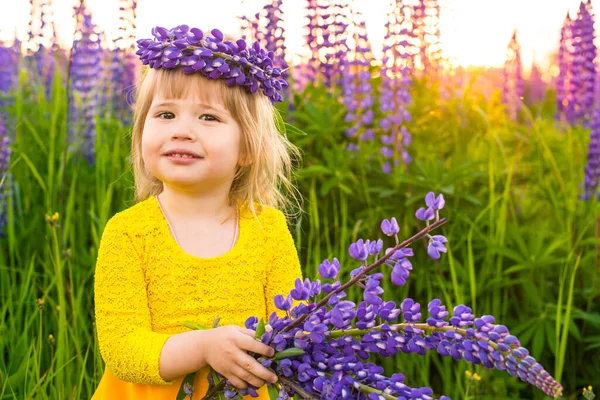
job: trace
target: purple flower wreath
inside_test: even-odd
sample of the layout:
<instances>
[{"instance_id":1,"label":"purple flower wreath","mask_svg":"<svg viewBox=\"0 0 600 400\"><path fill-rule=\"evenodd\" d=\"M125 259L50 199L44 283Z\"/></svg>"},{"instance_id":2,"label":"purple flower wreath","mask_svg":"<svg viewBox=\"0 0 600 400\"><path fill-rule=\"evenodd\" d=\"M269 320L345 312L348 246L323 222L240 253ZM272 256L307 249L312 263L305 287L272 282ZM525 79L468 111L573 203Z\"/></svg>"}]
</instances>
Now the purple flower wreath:
<instances>
[{"instance_id":1,"label":"purple flower wreath","mask_svg":"<svg viewBox=\"0 0 600 400\"><path fill-rule=\"evenodd\" d=\"M386 357L402 352L425 355L428 350L437 351L440 355L504 371L543 390L547 395L556 398L561 396L562 386L552 378L509 331L507 326L496 324L492 315L474 316L471 308L459 304L450 313L438 298L430 301L427 307L428 317L423 317L420 304L408 297L398 305L393 301L385 301L381 297L384 291L380 284L385 273L374 271L383 265L391 268L390 276L392 283L398 286L404 285L413 267L409 258L414 254L409 246L421 238L429 240L428 253L434 260L440 258L440 252L445 252L447 240L443 235L433 235L429 233L447 221L438 214L445 204L443 195L436 196L431 192L426 195L426 208L421 208L415 213L418 219L426 222L427 226L414 236L402 242L398 239L399 227L396 218L382 221L381 228L384 234L395 238L396 246L387 249L382 257L383 240L359 240L349 246L350 256L360 262L360 266L351 272L349 281L342 284L338 277L342 267L337 259L323 261L317 272L326 282L296 279L295 287L287 296L275 295L274 305L287 313L282 319L274 312L266 323L253 316L247 319L245 326L256 331L256 339L273 347L277 353L270 358L250 353L264 366L278 375L278 383L266 383L269 387L278 389L277 399L289 399L296 394L302 399L364 399L373 400L396 399L432 399L432 388L412 388L405 384L404 374L396 373L389 377L384 376L382 367L367 361L370 352ZM238 399L248 394L257 398L257 388L250 386L244 390L236 388L225 378L211 369L209 376L210 387L204 399ZM355 285L364 289L363 301L358 304L344 299L346 289ZM188 383L181 393L192 398L192 386ZM203 329L191 321L183 324L193 329ZM185 381L193 382L193 375L189 374ZM292 309L293 300L301 302Z\"/></svg>"},{"instance_id":2,"label":"purple flower wreath","mask_svg":"<svg viewBox=\"0 0 600 400\"><path fill-rule=\"evenodd\" d=\"M156 69L162 68L169 69L180 67L184 72L189 74L198 72L210 79L225 79L228 86L240 85L251 93L257 92L259 87L272 103L283 101L282 91L289 85L281 76L282 72L281 68L274 67L274 53L261 48L257 41L251 47L241 38L234 43L230 41L224 41L223 32L213 28L209 35L197 28L190 28L186 25L180 25L172 29L168 30L162 27L156 27L152 29L153 38L137 40L138 48L136 53L144 64Z\"/></svg>"}]
</instances>

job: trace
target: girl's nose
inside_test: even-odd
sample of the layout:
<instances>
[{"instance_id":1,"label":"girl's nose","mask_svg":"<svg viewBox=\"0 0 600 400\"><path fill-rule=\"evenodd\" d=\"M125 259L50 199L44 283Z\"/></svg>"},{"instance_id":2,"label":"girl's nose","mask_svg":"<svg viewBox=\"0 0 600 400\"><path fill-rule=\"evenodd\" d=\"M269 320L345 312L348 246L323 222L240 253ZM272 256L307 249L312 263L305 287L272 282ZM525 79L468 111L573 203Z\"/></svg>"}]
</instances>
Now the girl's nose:
<instances>
[{"instance_id":1,"label":"girl's nose","mask_svg":"<svg viewBox=\"0 0 600 400\"><path fill-rule=\"evenodd\" d=\"M195 136L191 128L182 126L179 126L174 129L171 135L171 139L174 140L182 139L186 140L195 140Z\"/></svg>"}]
</instances>

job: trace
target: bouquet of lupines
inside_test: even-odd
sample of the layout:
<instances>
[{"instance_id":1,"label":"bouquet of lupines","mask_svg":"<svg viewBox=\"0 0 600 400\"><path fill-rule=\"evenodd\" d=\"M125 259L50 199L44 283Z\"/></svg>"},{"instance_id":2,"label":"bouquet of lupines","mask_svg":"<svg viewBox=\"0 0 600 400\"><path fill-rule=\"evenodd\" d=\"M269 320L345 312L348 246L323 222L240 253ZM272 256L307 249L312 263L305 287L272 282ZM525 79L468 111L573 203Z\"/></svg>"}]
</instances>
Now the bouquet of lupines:
<instances>
[{"instance_id":1,"label":"bouquet of lupines","mask_svg":"<svg viewBox=\"0 0 600 400\"><path fill-rule=\"evenodd\" d=\"M383 240L359 240L349 246L350 257L360 262L360 266L350 272L350 281L342 284L338 278L341 268L337 259L323 261L317 270L324 282L296 279L295 287L286 297L278 295L273 299L277 308L287 312L282 319L274 312L266 322L255 317L248 318L245 324L248 329L256 330L256 339L275 348L275 356L268 358L251 353L261 364L278 375L278 382L269 386L277 388L277 400L288 399L296 395L304 399L433 399L433 390L427 387L412 388L404 383L405 377L400 372L385 377L383 368L367 360L372 352L387 358L401 352L425 355L428 350L436 351L441 355L504 371L543 390L547 395L556 398L562 394L562 386L553 379L508 330L506 326L497 324L491 314L475 318L470 307L458 305L450 313L438 298L431 300L427 307L427 317L423 317L420 304L409 297L399 303L383 300L381 282L388 274L394 285L403 286L413 268L410 259L414 252L409 246L421 238L428 240L427 252L432 259L439 259L446 249L447 238L429 233L447 221L438 214L445 204L444 196L429 192L425 198L426 206L418 209L415 216L426 223L426 228L401 243L398 238L399 228L396 218L382 220L381 229L385 235L395 238L395 246L386 249L383 256ZM257 388L250 386L244 391L235 387L221 375L212 370L209 376L210 387L204 399L238 399L248 394L257 398ZM355 285L364 288L363 301L358 304L345 300L347 288ZM183 390L191 397L191 386L184 380ZM292 309L294 299L299 304Z\"/></svg>"}]
</instances>

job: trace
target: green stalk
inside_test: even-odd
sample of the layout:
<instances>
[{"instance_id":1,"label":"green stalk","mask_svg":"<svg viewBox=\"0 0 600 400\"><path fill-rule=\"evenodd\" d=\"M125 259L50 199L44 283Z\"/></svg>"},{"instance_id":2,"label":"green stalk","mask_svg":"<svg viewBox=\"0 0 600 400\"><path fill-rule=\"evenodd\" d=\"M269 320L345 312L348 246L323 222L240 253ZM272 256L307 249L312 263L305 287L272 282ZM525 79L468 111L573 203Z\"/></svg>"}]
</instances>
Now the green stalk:
<instances>
[{"instance_id":1,"label":"green stalk","mask_svg":"<svg viewBox=\"0 0 600 400\"><path fill-rule=\"evenodd\" d=\"M61 368L65 365L65 359L68 352L68 326L66 316L66 300L64 282L63 270L59 240L57 234L55 226L51 228L52 247L53 253L51 260L54 266L54 272L56 280L56 285L58 293L59 314L57 335L56 340L57 349L56 354L58 367ZM64 375L61 371L57 376L60 387L65 387Z\"/></svg>"},{"instance_id":2,"label":"green stalk","mask_svg":"<svg viewBox=\"0 0 600 400\"><path fill-rule=\"evenodd\" d=\"M558 382L561 379L563 370L566 350L569 332L569 328L571 321L571 314L575 279L577 270L579 268L581 257L581 252L578 256L573 269L572 269L569 289L563 327L562 328L560 345L557 352L557 362L555 375ZM560 302L557 306L557 310L563 307ZM560 319L556 321L560 324Z\"/></svg>"}]
</instances>

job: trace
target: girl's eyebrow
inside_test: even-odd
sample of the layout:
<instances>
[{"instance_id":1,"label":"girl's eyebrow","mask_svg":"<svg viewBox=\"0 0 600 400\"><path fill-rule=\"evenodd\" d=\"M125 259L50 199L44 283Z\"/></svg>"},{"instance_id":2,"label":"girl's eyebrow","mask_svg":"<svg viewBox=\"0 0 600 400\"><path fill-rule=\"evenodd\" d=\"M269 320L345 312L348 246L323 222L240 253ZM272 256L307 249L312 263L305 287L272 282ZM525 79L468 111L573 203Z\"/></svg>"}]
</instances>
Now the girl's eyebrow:
<instances>
[{"instance_id":1,"label":"girl's eyebrow","mask_svg":"<svg viewBox=\"0 0 600 400\"><path fill-rule=\"evenodd\" d=\"M227 110L207 104L199 103L198 103L193 104L201 107L201 108L218 112L226 114L228 114ZM178 106L178 104L174 102L162 102L153 106L152 105L152 109L161 107L166 106Z\"/></svg>"}]
</instances>

